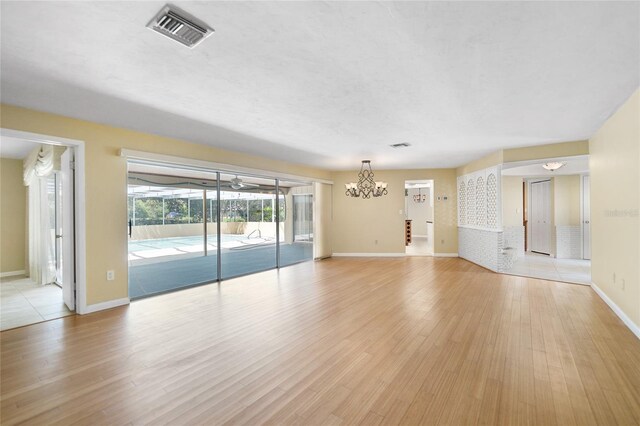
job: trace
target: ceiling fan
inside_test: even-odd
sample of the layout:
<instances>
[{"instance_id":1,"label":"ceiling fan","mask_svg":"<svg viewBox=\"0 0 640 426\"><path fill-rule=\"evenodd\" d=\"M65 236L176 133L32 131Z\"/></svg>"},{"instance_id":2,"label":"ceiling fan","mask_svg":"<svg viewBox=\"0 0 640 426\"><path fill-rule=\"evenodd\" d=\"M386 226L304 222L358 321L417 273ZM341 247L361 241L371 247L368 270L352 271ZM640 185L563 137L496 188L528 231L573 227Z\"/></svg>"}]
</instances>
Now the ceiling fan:
<instances>
[{"instance_id":1,"label":"ceiling fan","mask_svg":"<svg viewBox=\"0 0 640 426\"><path fill-rule=\"evenodd\" d=\"M258 184L246 183L236 176L235 178L231 179L231 182L230 180L231 185L230 185L232 189L237 190L249 188L255 188L260 186Z\"/></svg>"}]
</instances>

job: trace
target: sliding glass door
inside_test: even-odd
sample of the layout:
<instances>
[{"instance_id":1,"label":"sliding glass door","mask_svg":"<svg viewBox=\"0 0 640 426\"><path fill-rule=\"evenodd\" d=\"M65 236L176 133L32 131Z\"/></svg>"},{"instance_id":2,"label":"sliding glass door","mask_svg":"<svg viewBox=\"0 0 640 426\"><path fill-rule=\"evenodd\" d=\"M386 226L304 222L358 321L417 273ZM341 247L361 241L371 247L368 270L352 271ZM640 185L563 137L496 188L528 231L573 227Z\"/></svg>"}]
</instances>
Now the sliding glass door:
<instances>
[{"instance_id":1,"label":"sliding glass door","mask_svg":"<svg viewBox=\"0 0 640 426\"><path fill-rule=\"evenodd\" d=\"M244 275L277 267L276 251L277 231L276 202L276 180L239 175L221 174L220 181L220 201L221 279Z\"/></svg>"},{"instance_id":2,"label":"sliding glass door","mask_svg":"<svg viewBox=\"0 0 640 426\"><path fill-rule=\"evenodd\" d=\"M310 183L286 181L256 176L208 171L183 171L181 176L176 175L181 171L163 166L130 164L128 189L129 239L129 296L133 299L233 277L245 275L313 259L313 190Z\"/></svg>"},{"instance_id":3,"label":"sliding glass door","mask_svg":"<svg viewBox=\"0 0 640 426\"><path fill-rule=\"evenodd\" d=\"M130 174L128 187L129 207L129 242L128 247L129 269L129 298L138 298L217 280L217 263L208 256L211 248L215 253L215 243L211 247L206 237L209 223L205 221L208 187L217 187L214 179L196 181L178 177L137 174Z\"/></svg>"},{"instance_id":4,"label":"sliding glass door","mask_svg":"<svg viewBox=\"0 0 640 426\"><path fill-rule=\"evenodd\" d=\"M311 183L287 181L280 182L282 196L283 218L280 246L280 266L285 266L313 259L313 188Z\"/></svg>"}]
</instances>

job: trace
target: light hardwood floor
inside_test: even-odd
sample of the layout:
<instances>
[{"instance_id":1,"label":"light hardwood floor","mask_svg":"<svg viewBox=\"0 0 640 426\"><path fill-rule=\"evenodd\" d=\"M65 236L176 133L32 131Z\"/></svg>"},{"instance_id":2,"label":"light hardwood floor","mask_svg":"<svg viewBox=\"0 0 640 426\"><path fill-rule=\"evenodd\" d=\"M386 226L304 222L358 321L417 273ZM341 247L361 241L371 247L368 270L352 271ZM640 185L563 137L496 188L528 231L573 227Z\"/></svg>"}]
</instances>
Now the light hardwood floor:
<instances>
[{"instance_id":1,"label":"light hardwood floor","mask_svg":"<svg viewBox=\"0 0 640 426\"><path fill-rule=\"evenodd\" d=\"M1 333L1 424L219 424L474 424L607 425L640 423L640 342L589 287L491 273L464 260L410 257L387 259L335 259L299 265L139 301L127 307L89 315L64 318Z\"/></svg>"}]
</instances>

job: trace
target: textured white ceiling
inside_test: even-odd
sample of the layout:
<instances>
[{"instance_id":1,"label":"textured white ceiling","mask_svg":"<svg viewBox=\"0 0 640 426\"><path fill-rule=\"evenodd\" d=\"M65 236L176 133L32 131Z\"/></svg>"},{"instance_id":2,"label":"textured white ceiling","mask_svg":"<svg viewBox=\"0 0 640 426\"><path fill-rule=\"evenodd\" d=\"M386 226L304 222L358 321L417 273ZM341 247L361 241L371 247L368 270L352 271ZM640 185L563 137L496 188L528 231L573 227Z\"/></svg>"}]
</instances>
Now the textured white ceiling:
<instances>
[{"instance_id":1,"label":"textured white ceiling","mask_svg":"<svg viewBox=\"0 0 640 426\"><path fill-rule=\"evenodd\" d=\"M638 86L640 73L640 2L179 2L180 7L215 27L216 33L192 51L144 27L164 2L1 2L1 94L3 102L266 156L333 169L358 169L361 159L371 159L375 168L455 167L500 148L588 138ZM410 149L391 149L388 144L410 142Z\"/></svg>"}]
</instances>

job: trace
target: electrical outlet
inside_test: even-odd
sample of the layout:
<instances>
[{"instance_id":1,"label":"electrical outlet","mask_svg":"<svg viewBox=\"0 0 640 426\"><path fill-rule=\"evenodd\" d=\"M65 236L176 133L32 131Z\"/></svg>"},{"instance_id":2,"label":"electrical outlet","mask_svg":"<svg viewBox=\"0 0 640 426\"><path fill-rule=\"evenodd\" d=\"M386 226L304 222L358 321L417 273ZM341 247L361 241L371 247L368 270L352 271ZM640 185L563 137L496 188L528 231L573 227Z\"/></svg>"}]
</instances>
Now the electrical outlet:
<instances>
[{"instance_id":1,"label":"electrical outlet","mask_svg":"<svg viewBox=\"0 0 640 426\"><path fill-rule=\"evenodd\" d=\"M112 270L108 270L106 273L106 279L109 281L113 281L115 278L115 272Z\"/></svg>"},{"instance_id":2,"label":"electrical outlet","mask_svg":"<svg viewBox=\"0 0 640 426\"><path fill-rule=\"evenodd\" d=\"M443 239L441 239L441 244L444 244L445 242L445 240Z\"/></svg>"},{"instance_id":3,"label":"electrical outlet","mask_svg":"<svg viewBox=\"0 0 640 426\"><path fill-rule=\"evenodd\" d=\"M622 290L625 290L625 279L620 280L622 281Z\"/></svg>"},{"instance_id":4,"label":"electrical outlet","mask_svg":"<svg viewBox=\"0 0 640 426\"><path fill-rule=\"evenodd\" d=\"M378 240L376 240L378 239L374 240L374 244L378 245L376 244L378 244Z\"/></svg>"}]
</instances>

